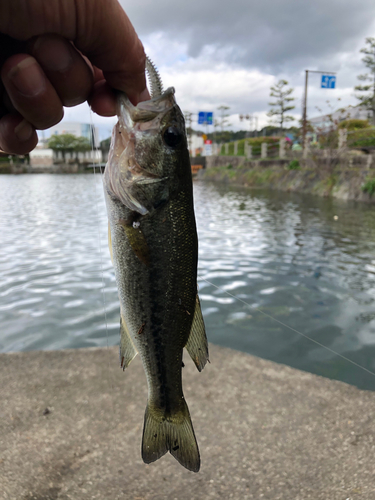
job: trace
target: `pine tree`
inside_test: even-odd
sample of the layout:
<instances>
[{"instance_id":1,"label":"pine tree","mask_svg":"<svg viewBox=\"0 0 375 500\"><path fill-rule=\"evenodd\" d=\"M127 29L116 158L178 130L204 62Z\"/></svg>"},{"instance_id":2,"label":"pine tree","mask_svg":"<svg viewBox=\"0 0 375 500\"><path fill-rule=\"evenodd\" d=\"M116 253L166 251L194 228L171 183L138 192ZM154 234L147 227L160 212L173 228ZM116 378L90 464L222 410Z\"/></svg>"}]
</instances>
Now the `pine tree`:
<instances>
[{"instance_id":1,"label":"pine tree","mask_svg":"<svg viewBox=\"0 0 375 500\"><path fill-rule=\"evenodd\" d=\"M370 72L358 76L359 80L368 82L367 84L355 86L355 90L360 92L363 94L357 94L356 98L360 101L360 105L372 112L372 124L375 125L375 38L369 37L365 39L367 46L361 49L360 52L365 54L365 56L362 60L367 68L369 68Z\"/></svg>"},{"instance_id":2,"label":"pine tree","mask_svg":"<svg viewBox=\"0 0 375 500\"><path fill-rule=\"evenodd\" d=\"M228 106L222 105L217 108L221 113L219 124L221 129L222 134L224 132L224 128L231 125L229 122L228 118L230 115L225 112L231 108Z\"/></svg>"},{"instance_id":3,"label":"pine tree","mask_svg":"<svg viewBox=\"0 0 375 500\"><path fill-rule=\"evenodd\" d=\"M280 126L281 132L283 132L283 126L284 122L292 121L294 120L293 116L287 115L285 114L295 108L295 106L289 105L295 98L290 96L294 89L292 88L287 89L288 81L284 80L280 80L275 86L270 88L270 96L276 98L276 102L270 102L269 105L274 107L266 114L270 117L277 116L277 122Z\"/></svg>"}]
</instances>

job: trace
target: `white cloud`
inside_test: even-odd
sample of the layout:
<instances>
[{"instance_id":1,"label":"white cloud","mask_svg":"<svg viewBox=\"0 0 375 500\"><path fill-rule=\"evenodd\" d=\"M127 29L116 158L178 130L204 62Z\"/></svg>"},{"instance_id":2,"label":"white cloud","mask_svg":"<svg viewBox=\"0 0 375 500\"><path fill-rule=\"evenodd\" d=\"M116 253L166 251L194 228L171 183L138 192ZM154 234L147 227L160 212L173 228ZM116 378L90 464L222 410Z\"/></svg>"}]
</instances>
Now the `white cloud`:
<instances>
[{"instance_id":1,"label":"white cloud","mask_svg":"<svg viewBox=\"0 0 375 500\"><path fill-rule=\"evenodd\" d=\"M183 111L217 111L217 107L223 104L230 106L231 122L234 129L246 128L238 119L239 112L258 115L260 127L270 123L267 116L270 86L283 77L294 88L295 108L292 113L298 120L301 116L305 69L337 71L337 90L320 89L319 75L309 74L308 116L318 115L317 106L325 113L330 111L327 101L335 108L359 103L354 96L354 87L357 83L357 75L365 70L359 49L364 46L364 38L373 34L375 26L373 18L373 0L362 0L360 10L353 0L316 0L312 3L295 0L262 1L234 0L222 6L212 0L191 0L187 3L177 3L171 0L143 1L126 0L123 5L139 33L148 54L159 69L165 87L174 85L178 103ZM87 104L65 110L65 120L91 122L90 113ZM93 122L100 126L101 138L108 135L116 119L99 117L93 113Z\"/></svg>"}]
</instances>

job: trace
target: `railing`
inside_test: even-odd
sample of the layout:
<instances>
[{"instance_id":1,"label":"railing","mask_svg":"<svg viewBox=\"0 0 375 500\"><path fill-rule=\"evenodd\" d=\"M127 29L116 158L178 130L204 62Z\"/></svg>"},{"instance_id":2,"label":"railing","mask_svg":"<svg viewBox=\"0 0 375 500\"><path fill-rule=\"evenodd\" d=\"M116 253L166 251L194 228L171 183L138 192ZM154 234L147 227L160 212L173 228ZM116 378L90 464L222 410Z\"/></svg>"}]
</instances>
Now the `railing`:
<instances>
[{"instance_id":1,"label":"railing","mask_svg":"<svg viewBox=\"0 0 375 500\"><path fill-rule=\"evenodd\" d=\"M218 153L219 155L230 156L244 156L249 159L285 158L290 148L288 142L284 139L278 139L268 138L268 140L263 142L258 140L257 141L241 140L223 144Z\"/></svg>"},{"instance_id":2,"label":"railing","mask_svg":"<svg viewBox=\"0 0 375 500\"><path fill-rule=\"evenodd\" d=\"M228 143L222 144L217 154L227 156L243 156L249 159L276 159L293 158L297 156L302 156L306 158L312 155L331 156L335 154L341 154L344 150L355 149L361 150L366 153L371 153L375 152L375 127L352 131L348 131L345 129L337 129L330 134L321 137L322 141L318 144L312 144L306 143L304 150L300 147L298 152L286 138L276 138L268 137L252 139L244 139Z\"/></svg>"}]
</instances>

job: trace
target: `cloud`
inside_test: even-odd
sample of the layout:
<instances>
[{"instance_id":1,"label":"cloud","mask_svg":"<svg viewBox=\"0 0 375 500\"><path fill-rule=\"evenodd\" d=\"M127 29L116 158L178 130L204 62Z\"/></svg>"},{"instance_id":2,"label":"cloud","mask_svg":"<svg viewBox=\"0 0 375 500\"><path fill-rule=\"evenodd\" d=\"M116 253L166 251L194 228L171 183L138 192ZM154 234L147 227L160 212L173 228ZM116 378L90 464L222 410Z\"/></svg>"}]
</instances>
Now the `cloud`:
<instances>
[{"instance_id":1,"label":"cloud","mask_svg":"<svg viewBox=\"0 0 375 500\"><path fill-rule=\"evenodd\" d=\"M216 112L218 106L224 104L230 106L231 122L234 129L244 128L238 117L238 113L248 113L258 116L260 127L270 122L267 116L270 87L281 78L286 79L294 89L295 108L292 112L297 121L301 117L305 69L317 69L337 72L337 90L320 89L320 75L309 74L308 117L319 115L318 107L325 113L330 111L330 105L335 108L358 103L354 96L354 87L357 83L357 75L364 72L364 67L359 49L365 45L365 36L371 36L375 31L373 0L362 0L360 6L351 0L316 0L312 2L297 0L264 0L260 1L236 0L220 4L215 0L191 0L187 2L143 0L121 0L143 43L148 54L158 67L165 86L175 86L177 100L182 110L188 110L194 113L203 110ZM66 110L66 120L91 122L89 108L84 105ZM93 122L100 125L101 137L108 136L115 119L105 119L93 114Z\"/></svg>"},{"instance_id":2,"label":"cloud","mask_svg":"<svg viewBox=\"0 0 375 500\"><path fill-rule=\"evenodd\" d=\"M298 0L234 0L220 4L215 0L191 0L187 2L179 2L168 0L146 0L139 2L122 0L122 4L143 40L153 33L162 32L170 39L186 45L186 54L190 57L197 58L207 46L215 47L220 60L254 68L273 73L278 73L292 68L296 69L302 66L319 64L338 53L350 51L357 43L358 37L363 38L371 32L374 22L374 7L373 0L361 0L360 6L351 0L316 0L309 2Z\"/></svg>"}]
</instances>

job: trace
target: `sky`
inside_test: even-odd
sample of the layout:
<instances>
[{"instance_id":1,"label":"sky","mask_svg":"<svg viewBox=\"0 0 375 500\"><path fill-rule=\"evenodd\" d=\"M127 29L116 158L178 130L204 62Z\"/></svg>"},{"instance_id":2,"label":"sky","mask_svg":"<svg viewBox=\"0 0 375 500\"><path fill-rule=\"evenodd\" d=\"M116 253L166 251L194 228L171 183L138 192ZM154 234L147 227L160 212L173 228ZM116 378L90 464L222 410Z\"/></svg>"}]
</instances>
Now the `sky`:
<instances>
[{"instance_id":1,"label":"sky","mask_svg":"<svg viewBox=\"0 0 375 500\"><path fill-rule=\"evenodd\" d=\"M251 126L249 122L245 124L239 120L239 114L250 114L258 117L258 129L270 123L267 113L270 108L270 86L285 78L293 89L295 109L291 113L297 122L301 116L305 69L337 72L337 89L320 89L320 76L316 74L309 75L308 99L308 117L313 117L337 108L358 103L354 95L354 86L358 84L357 75L366 72L360 49L365 46L365 37L375 36L375 5L373 0L363 0L359 3L349 0L315 0L311 2L300 0L236 0L220 3L216 0L190 0L186 2L167 0L120 0L140 37L147 53L158 68L165 87L172 86L176 88L176 99L182 110L192 112L195 119L198 111L214 111L214 116L219 117L218 107L223 104L229 107L231 129L238 130ZM108 137L116 118L102 118L90 112L87 105L81 105L74 108L65 109L65 121L85 121L99 125L101 139ZM193 128L199 129L198 125L193 123Z\"/></svg>"}]
</instances>

